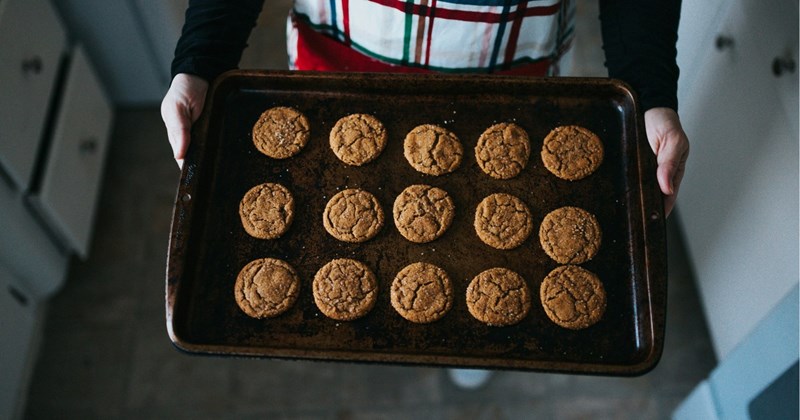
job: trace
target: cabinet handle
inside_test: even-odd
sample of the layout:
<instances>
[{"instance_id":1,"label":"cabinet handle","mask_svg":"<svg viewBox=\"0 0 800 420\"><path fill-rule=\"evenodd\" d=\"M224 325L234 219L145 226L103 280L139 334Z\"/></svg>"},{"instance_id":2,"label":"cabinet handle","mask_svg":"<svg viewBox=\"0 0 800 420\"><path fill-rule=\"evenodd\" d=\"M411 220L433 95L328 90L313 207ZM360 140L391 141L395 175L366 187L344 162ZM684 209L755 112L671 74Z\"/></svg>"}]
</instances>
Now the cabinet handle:
<instances>
[{"instance_id":1,"label":"cabinet handle","mask_svg":"<svg viewBox=\"0 0 800 420\"><path fill-rule=\"evenodd\" d=\"M97 140L93 137L88 137L81 140L79 144L79 149L81 154L88 155L94 154L97 148Z\"/></svg>"},{"instance_id":2,"label":"cabinet handle","mask_svg":"<svg viewBox=\"0 0 800 420\"><path fill-rule=\"evenodd\" d=\"M773 73L776 77L781 77L784 73L793 74L795 71L796 65L794 60L790 57L776 57L773 61L772 65L772 69Z\"/></svg>"},{"instance_id":3,"label":"cabinet handle","mask_svg":"<svg viewBox=\"0 0 800 420\"><path fill-rule=\"evenodd\" d=\"M733 38L729 36L725 35L718 35L715 40L715 46L718 51L723 51L727 49L732 49L735 43Z\"/></svg>"},{"instance_id":4,"label":"cabinet handle","mask_svg":"<svg viewBox=\"0 0 800 420\"><path fill-rule=\"evenodd\" d=\"M22 69L23 73L36 75L40 74L43 69L43 62L40 56L33 56L23 60L22 63Z\"/></svg>"},{"instance_id":5,"label":"cabinet handle","mask_svg":"<svg viewBox=\"0 0 800 420\"><path fill-rule=\"evenodd\" d=\"M7 290L10 295L16 300L19 305L24 307L28 306L29 300L27 296L19 290L13 286L9 285Z\"/></svg>"}]
</instances>

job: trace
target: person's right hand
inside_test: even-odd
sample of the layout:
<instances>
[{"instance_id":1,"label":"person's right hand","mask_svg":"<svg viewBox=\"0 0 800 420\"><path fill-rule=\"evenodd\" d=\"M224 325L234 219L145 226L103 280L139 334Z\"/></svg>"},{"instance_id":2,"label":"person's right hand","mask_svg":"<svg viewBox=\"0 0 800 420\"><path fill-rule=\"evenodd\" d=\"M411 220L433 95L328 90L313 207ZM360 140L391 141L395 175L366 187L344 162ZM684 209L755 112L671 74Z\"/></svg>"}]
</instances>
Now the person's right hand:
<instances>
[{"instance_id":1,"label":"person's right hand","mask_svg":"<svg viewBox=\"0 0 800 420\"><path fill-rule=\"evenodd\" d=\"M166 127L169 141L176 161L179 167L182 168L184 157L190 141L191 126L199 117L203 109L208 86L208 82L201 78L193 75L181 73L176 75L172 81L171 85L161 104L161 115Z\"/></svg>"}]
</instances>

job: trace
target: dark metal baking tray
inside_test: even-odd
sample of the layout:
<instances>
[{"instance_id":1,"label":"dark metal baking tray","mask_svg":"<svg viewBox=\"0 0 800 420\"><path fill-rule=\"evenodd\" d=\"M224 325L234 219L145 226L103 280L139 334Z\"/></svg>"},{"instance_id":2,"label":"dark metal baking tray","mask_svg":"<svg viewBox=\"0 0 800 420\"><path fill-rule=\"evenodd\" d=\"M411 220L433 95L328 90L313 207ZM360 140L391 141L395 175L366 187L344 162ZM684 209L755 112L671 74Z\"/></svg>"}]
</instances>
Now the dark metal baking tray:
<instances>
[{"instance_id":1,"label":"dark metal baking tray","mask_svg":"<svg viewBox=\"0 0 800 420\"><path fill-rule=\"evenodd\" d=\"M190 353L493 368L615 375L640 375L655 366L662 353L666 302L666 252L663 203L655 179L655 162L645 137L642 116L635 96L625 84L609 79L497 77L493 76L360 74L236 71L223 74L209 90L203 115L195 126L177 193L169 247L166 289L166 313L169 336L177 347ZM537 296L544 276L558 265L539 246L538 227L546 212L565 205L580 206L597 215L604 238L596 258L582 265L599 276L607 291L607 310L600 322L583 331L561 329L547 318ZM311 283L316 270L338 256L362 260L376 273L379 283L378 303L366 317L350 322L337 322L322 315L313 302ZM303 284L300 298L290 310L277 318L260 320L247 317L234 301L233 286L239 270L250 261L264 256L284 259L296 268ZM450 312L435 324L419 325L404 320L390 307L389 287L398 270L415 261L426 261L443 267L453 279L456 299ZM533 303L529 316L515 326L490 328L469 316L464 296L469 281L481 271L496 266L507 267L523 275L532 291ZM393 200L406 187L421 182L448 190L457 208L453 224L442 237L428 244L414 244L401 237L391 218ZM576 182L557 179L542 166L540 155L543 138L555 125L578 124L598 133L605 147L605 160L595 174ZM386 225L374 239L361 244L339 242L325 232L321 220L326 201L342 188L363 188L377 196L387 215ZM513 193L527 203L533 215L534 233L522 246L510 251L496 250L480 242L473 228L474 209L483 197L495 192ZM265 182L278 182L290 188L296 200L296 216L290 230L278 240L259 240L246 235L238 215L238 202L250 187ZM480 134L493 123L514 121L528 131L533 148L528 165L518 178L497 181L483 174L475 161L474 148ZM452 174L436 177L416 173L403 157L403 138L414 127L428 122L450 128L463 142L465 153L461 167ZM296 157L278 161L260 154L251 143L251 129L261 112L273 106L292 106L303 112L311 123L311 139ZM353 113L369 113L384 122L390 142L378 159L362 167L346 166L330 152L328 134L338 118Z\"/></svg>"}]
</instances>

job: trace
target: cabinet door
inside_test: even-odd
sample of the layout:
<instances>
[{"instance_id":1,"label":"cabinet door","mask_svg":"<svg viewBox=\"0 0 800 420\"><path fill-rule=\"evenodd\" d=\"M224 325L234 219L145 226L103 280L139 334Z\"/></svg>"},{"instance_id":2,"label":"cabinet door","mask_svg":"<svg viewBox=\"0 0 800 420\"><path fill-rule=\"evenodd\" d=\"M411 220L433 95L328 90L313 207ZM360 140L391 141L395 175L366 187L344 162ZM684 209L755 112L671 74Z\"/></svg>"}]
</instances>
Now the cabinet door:
<instances>
[{"instance_id":1,"label":"cabinet door","mask_svg":"<svg viewBox=\"0 0 800 420\"><path fill-rule=\"evenodd\" d=\"M794 74L794 90L784 91L772 71L772 55L791 44L797 57L798 2L790 0L773 1L740 0L732 3L710 40L718 36L730 40L717 49L715 41L705 45L704 59L698 68L694 81L681 99L681 117L692 144L687 170L678 200L677 209L695 271L718 358L723 359L788 290L798 282L798 141L796 104L791 118L784 110L782 95L790 95L797 104L797 80Z\"/></svg>"},{"instance_id":2,"label":"cabinet door","mask_svg":"<svg viewBox=\"0 0 800 420\"><path fill-rule=\"evenodd\" d=\"M28 190L42 136L49 104L60 62L66 43L66 36L54 11L47 0L2 0L0 4L0 99L0 164L19 190Z\"/></svg>"},{"instance_id":3,"label":"cabinet door","mask_svg":"<svg viewBox=\"0 0 800 420\"><path fill-rule=\"evenodd\" d=\"M67 246L83 257L87 256L95 211L97 197L103 173L103 167L112 119L112 109L98 80L83 50L79 47L74 49L54 130L52 142L45 165L41 189L31 198L43 214L44 219L65 242Z\"/></svg>"},{"instance_id":4,"label":"cabinet door","mask_svg":"<svg viewBox=\"0 0 800 420\"><path fill-rule=\"evenodd\" d=\"M25 386L31 371L33 361L29 355L35 354L34 348L35 330L37 328L36 305L16 283L13 274L0 264L0 371L2 375L0 381L0 419L21 418L22 404L24 400Z\"/></svg>"}]
</instances>

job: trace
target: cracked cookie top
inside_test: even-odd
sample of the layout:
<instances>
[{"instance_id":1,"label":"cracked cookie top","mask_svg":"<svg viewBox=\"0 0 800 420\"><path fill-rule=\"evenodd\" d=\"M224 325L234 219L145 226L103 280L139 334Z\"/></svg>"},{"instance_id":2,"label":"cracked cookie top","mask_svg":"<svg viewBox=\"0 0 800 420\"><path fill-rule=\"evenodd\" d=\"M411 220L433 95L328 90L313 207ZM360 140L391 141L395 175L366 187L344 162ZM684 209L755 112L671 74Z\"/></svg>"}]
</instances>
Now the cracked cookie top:
<instances>
[{"instance_id":1,"label":"cracked cookie top","mask_svg":"<svg viewBox=\"0 0 800 420\"><path fill-rule=\"evenodd\" d=\"M509 269L496 267L483 271L472 280L467 289L466 298L468 309L471 315L478 320L491 326L504 326L516 324L526 317L531 307L531 298L529 289L524 279L517 273Z\"/></svg>"},{"instance_id":2,"label":"cracked cookie top","mask_svg":"<svg viewBox=\"0 0 800 420\"><path fill-rule=\"evenodd\" d=\"M358 243L366 241L374 237L380 230L384 223L384 213L376 197L370 193L360 189L346 189L333 196L326 205L323 215L323 224L327 232L337 239L345 242Z\"/></svg>"},{"instance_id":3,"label":"cracked cookie top","mask_svg":"<svg viewBox=\"0 0 800 420\"><path fill-rule=\"evenodd\" d=\"M300 282L297 274L293 267L284 261L270 258L265 258L252 261L243 268L237 277L234 288L234 297L240 309L252 318L264 318L277 316L289 309L295 302L299 294Z\"/></svg>"},{"instance_id":4,"label":"cracked cookie top","mask_svg":"<svg viewBox=\"0 0 800 420\"><path fill-rule=\"evenodd\" d=\"M523 243L531 233L532 227L531 214L526 204L513 195L502 193L496 193L485 197L477 207L475 215L474 226L477 234L482 241L488 245L498 249L507 250L515 248Z\"/></svg>"},{"instance_id":5,"label":"cracked cookie top","mask_svg":"<svg viewBox=\"0 0 800 420\"><path fill-rule=\"evenodd\" d=\"M316 305L324 315L334 320L347 321L363 317L373 308L377 298L377 281L371 270L364 264L358 261L350 259L335 259L323 266L316 274L313 281L313 295Z\"/></svg>"},{"instance_id":6,"label":"cracked cookie top","mask_svg":"<svg viewBox=\"0 0 800 420\"><path fill-rule=\"evenodd\" d=\"M286 159L299 153L308 141L310 134L310 126L306 116L294 108L286 107L274 107L263 112L253 127L252 134L253 143L260 152L275 159Z\"/></svg>"},{"instance_id":7,"label":"cracked cookie top","mask_svg":"<svg viewBox=\"0 0 800 420\"><path fill-rule=\"evenodd\" d=\"M545 216L540 227L539 234L540 243L546 254L558 263L565 264L580 264L590 260L595 256L601 244L602 234L599 224L595 216L582 208L566 206L552 211Z\"/></svg>"},{"instance_id":8,"label":"cracked cookie top","mask_svg":"<svg viewBox=\"0 0 800 420\"><path fill-rule=\"evenodd\" d=\"M414 243L427 243L441 236L449 227L453 219L455 211L454 202L445 190L427 185L413 185L408 187L396 198L393 208L393 214L396 227L403 237Z\"/></svg>"},{"instance_id":9,"label":"cracked cookie top","mask_svg":"<svg viewBox=\"0 0 800 420\"><path fill-rule=\"evenodd\" d=\"M552 173L559 178L573 181L582 179L590 175L599 167L603 160L604 152L602 143L596 134L585 128L573 125L557 127L548 134L544 140L541 155L544 166Z\"/></svg>"},{"instance_id":10,"label":"cracked cookie top","mask_svg":"<svg viewBox=\"0 0 800 420\"><path fill-rule=\"evenodd\" d=\"M452 284L446 272L441 268L432 264L421 262L416 262L405 267L397 274L392 283L390 293L391 304L400 315L407 320L416 323L429 323L437 320L444 316L452 306L453 294Z\"/></svg>"},{"instance_id":11,"label":"cracked cookie top","mask_svg":"<svg viewBox=\"0 0 800 420\"><path fill-rule=\"evenodd\" d=\"M540 286L540 298L546 314L554 323L564 328L575 330L586 328L598 322L604 314L606 307L606 294L602 284L596 275L587 270L577 266L569 265L556 268L547 275Z\"/></svg>"},{"instance_id":12,"label":"cracked cookie top","mask_svg":"<svg viewBox=\"0 0 800 420\"><path fill-rule=\"evenodd\" d=\"M346 164L360 166L373 160L383 151L387 142L387 133L382 123L373 116L366 114L352 114L338 120L330 133L330 146L335 155Z\"/></svg>"},{"instance_id":13,"label":"cracked cookie top","mask_svg":"<svg viewBox=\"0 0 800 420\"><path fill-rule=\"evenodd\" d=\"M509 179L518 175L525 167L528 161L530 153L530 142L527 132L515 123L498 123L486 129L480 137L475 148L476 159L483 172L495 179Z\"/></svg>"},{"instance_id":14,"label":"cracked cookie top","mask_svg":"<svg viewBox=\"0 0 800 420\"><path fill-rule=\"evenodd\" d=\"M251 188L240 201L239 212L243 227L248 234L254 237L262 239L274 239L280 237L287 231L293 220L294 214L294 200L289 190L279 184L273 183L264 183Z\"/></svg>"},{"instance_id":15,"label":"cracked cookie top","mask_svg":"<svg viewBox=\"0 0 800 420\"><path fill-rule=\"evenodd\" d=\"M416 127L408 133L404 141L404 156L412 167L422 173L437 176L453 172L457 169L461 162L463 153L463 147L455 134L442 127L430 124L424 124Z\"/></svg>"}]
</instances>

